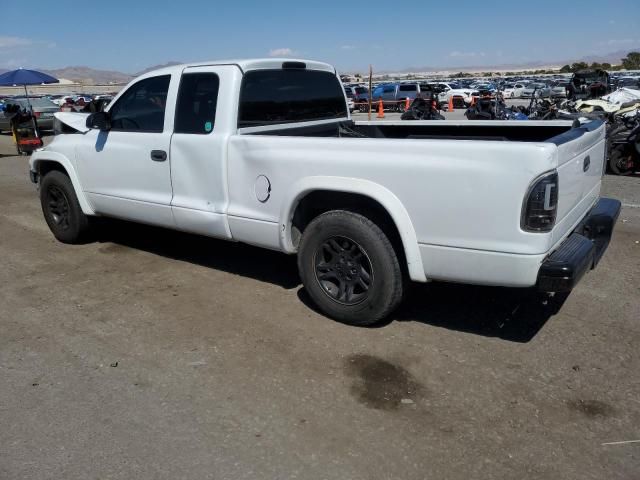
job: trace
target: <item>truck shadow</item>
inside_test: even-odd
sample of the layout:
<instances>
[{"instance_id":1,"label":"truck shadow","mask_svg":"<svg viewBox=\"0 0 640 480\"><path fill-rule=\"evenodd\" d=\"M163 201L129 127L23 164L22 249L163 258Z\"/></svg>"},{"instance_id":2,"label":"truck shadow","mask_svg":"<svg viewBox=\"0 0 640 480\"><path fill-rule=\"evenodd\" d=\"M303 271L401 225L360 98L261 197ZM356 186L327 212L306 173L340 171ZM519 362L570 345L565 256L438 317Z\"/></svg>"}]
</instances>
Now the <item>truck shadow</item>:
<instances>
[{"instance_id":1,"label":"truck shadow","mask_svg":"<svg viewBox=\"0 0 640 480\"><path fill-rule=\"evenodd\" d=\"M413 284L400 307L389 319L370 328L385 327L394 321L403 322L415 322L461 332L488 337L498 338L517 343L526 343L532 340L552 316L557 313L566 299L567 295L557 295L552 298L543 297L531 289L503 288L432 282L428 284ZM302 287L298 292L299 299L308 307L318 312L306 291Z\"/></svg>"},{"instance_id":2,"label":"truck shadow","mask_svg":"<svg viewBox=\"0 0 640 480\"><path fill-rule=\"evenodd\" d=\"M518 343L526 343L533 339L551 317L559 311L568 295L557 295L553 297L544 296L533 289L505 288L441 283L435 282L428 284L415 284L393 318L398 321L413 321L483 336L499 338Z\"/></svg>"},{"instance_id":3,"label":"truck shadow","mask_svg":"<svg viewBox=\"0 0 640 480\"><path fill-rule=\"evenodd\" d=\"M489 337L495 337L514 342L525 343L533 339L550 317L557 313L566 297L562 295L544 303L536 293L528 289L485 287L434 282L427 284L412 284L404 301L390 319L373 328L383 327L394 321L419 323ZM243 244L224 241L156 227L110 219L101 221L97 230L95 240L101 243L112 243L179 261L186 262L274 284L286 289L293 289L300 286L295 257ZM303 287L298 290L298 298L309 308L318 311Z\"/></svg>"},{"instance_id":4,"label":"truck shadow","mask_svg":"<svg viewBox=\"0 0 640 480\"><path fill-rule=\"evenodd\" d=\"M111 243L147 252L164 257L255 279L277 285L285 289L293 289L300 284L295 257L281 253L243 244L230 242L151 226L110 219L101 219L94 240L100 243Z\"/></svg>"}]
</instances>

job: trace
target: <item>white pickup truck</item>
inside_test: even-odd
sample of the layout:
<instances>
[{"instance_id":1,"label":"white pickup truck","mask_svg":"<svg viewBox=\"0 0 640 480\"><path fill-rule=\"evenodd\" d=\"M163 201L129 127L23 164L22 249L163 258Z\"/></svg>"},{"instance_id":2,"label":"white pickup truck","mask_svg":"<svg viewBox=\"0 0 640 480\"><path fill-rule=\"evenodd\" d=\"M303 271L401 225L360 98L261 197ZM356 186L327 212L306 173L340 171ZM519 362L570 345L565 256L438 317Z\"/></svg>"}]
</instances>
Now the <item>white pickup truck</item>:
<instances>
[{"instance_id":1,"label":"white pickup truck","mask_svg":"<svg viewBox=\"0 0 640 480\"><path fill-rule=\"evenodd\" d=\"M311 298L326 315L350 324L371 324L389 315L400 302L408 279L419 283L435 280L513 287L534 287L548 292L568 291L598 262L608 244L621 205L617 200L599 198L605 155L605 128L602 123L477 121L352 122L340 80L332 65L311 61L266 59L202 63L174 66L143 74L125 87L104 112L84 116L72 113L58 115L74 132L57 135L51 144L31 155L30 179L38 185L45 219L57 240L71 244L86 238L95 216L115 217L240 242L297 255L300 277Z\"/></svg>"}]
</instances>

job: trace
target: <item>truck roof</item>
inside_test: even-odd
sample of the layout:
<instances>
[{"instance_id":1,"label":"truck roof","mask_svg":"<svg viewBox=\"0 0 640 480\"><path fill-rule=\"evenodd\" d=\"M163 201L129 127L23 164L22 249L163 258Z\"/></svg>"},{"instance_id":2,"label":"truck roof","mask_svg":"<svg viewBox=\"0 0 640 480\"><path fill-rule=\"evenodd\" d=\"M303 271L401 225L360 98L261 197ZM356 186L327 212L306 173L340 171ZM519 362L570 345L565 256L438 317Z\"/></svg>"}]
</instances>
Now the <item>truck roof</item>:
<instances>
[{"instance_id":1,"label":"truck roof","mask_svg":"<svg viewBox=\"0 0 640 480\"><path fill-rule=\"evenodd\" d=\"M189 67L214 66L221 65L236 65L244 72L252 70L279 69L287 62L300 62L305 64L308 69L326 71L336 74L336 69L331 65L326 63L310 60L286 58L258 58L256 59L242 59L220 60L197 62L174 65L146 72L142 76L172 73L178 73Z\"/></svg>"}]
</instances>

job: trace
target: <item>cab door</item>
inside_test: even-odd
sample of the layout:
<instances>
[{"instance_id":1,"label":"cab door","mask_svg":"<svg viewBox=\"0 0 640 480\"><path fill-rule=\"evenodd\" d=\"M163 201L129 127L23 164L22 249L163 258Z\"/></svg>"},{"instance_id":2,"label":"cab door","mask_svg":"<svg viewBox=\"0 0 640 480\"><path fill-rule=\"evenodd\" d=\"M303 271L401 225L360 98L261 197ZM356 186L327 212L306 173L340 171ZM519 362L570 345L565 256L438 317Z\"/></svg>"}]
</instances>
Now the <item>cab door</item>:
<instances>
[{"instance_id":1,"label":"cab door","mask_svg":"<svg viewBox=\"0 0 640 480\"><path fill-rule=\"evenodd\" d=\"M226 154L229 135L237 130L236 117L238 93L233 88L241 83L241 73L237 67L230 65L189 67L183 71L177 96L174 132L171 140L172 182L173 190L172 209L176 227L182 230L220 238L231 238L226 212L228 202L226 170Z\"/></svg>"},{"instance_id":2,"label":"cab door","mask_svg":"<svg viewBox=\"0 0 640 480\"><path fill-rule=\"evenodd\" d=\"M172 132L176 84L170 74L146 77L128 87L108 110L112 126L108 131L91 130L82 136L76 149L77 166L83 190L96 212L100 214L167 226L174 225L170 204L172 196L170 146Z\"/></svg>"}]
</instances>

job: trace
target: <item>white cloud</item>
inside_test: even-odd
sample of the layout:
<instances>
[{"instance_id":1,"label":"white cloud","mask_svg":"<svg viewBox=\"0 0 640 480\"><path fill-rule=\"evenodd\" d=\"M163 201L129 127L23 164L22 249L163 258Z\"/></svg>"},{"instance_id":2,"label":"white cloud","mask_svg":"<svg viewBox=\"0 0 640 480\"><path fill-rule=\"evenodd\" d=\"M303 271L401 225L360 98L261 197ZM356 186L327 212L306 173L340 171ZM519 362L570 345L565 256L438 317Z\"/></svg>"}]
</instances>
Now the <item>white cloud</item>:
<instances>
[{"instance_id":1,"label":"white cloud","mask_svg":"<svg viewBox=\"0 0 640 480\"><path fill-rule=\"evenodd\" d=\"M19 47L23 47L33 45L34 42L31 40L26 38L7 36L0 36L0 49L9 49Z\"/></svg>"},{"instance_id":2,"label":"white cloud","mask_svg":"<svg viewBox=\"0 0 640 480\"><path fill-rule=\"evenodd\" d=\"M449 56L452 57L465 57L469 58L480 57L484 57L487 55L483 52L470 52L452 51L454 52L450 52Z\"/></svg>"},{"instance_id":3,"label":"white cloud","mask_svg":"<svg viewBox=\"0 0 640 480\"><path fill-rule=\"evenodd\" d=\"M356 46L352 45L342 45L340 48L343 50L353 50L357 48Z\"/></svg>"},{"instance_id":4,"label":"white cloud","mask_svg":"<svg viewBox=\"0 0 640 480\"><path fill-rule=\"evenodd\" d=\"M272 57L289 57L295 55L295 51L293 49L289 48L278 48L274 49L269 50L269 56Z\"/></svg>"},{"instance_id":5,"label":"white cloud","mask_svg":"<svg viewBox=\"0 0 640 480\"><path fill-rule=\"evenodd\" d=\"M23 58L11 58L0 62L0 67L4 68L11 69L22 67L28 63L27 59Z\"/></svg>"},{"instance_id":6,"label":"white cloud","mask_svg":"<svg viewBox=\"0 0 640 480\"><path fill-rule=\"evenodd\" d=\"M640 39L626 38L624 39L611 39L604 41L598 42L599 47L600 46L621 46L633 44L638 43L640 43Z\"/></svg>"}]
</instances>

